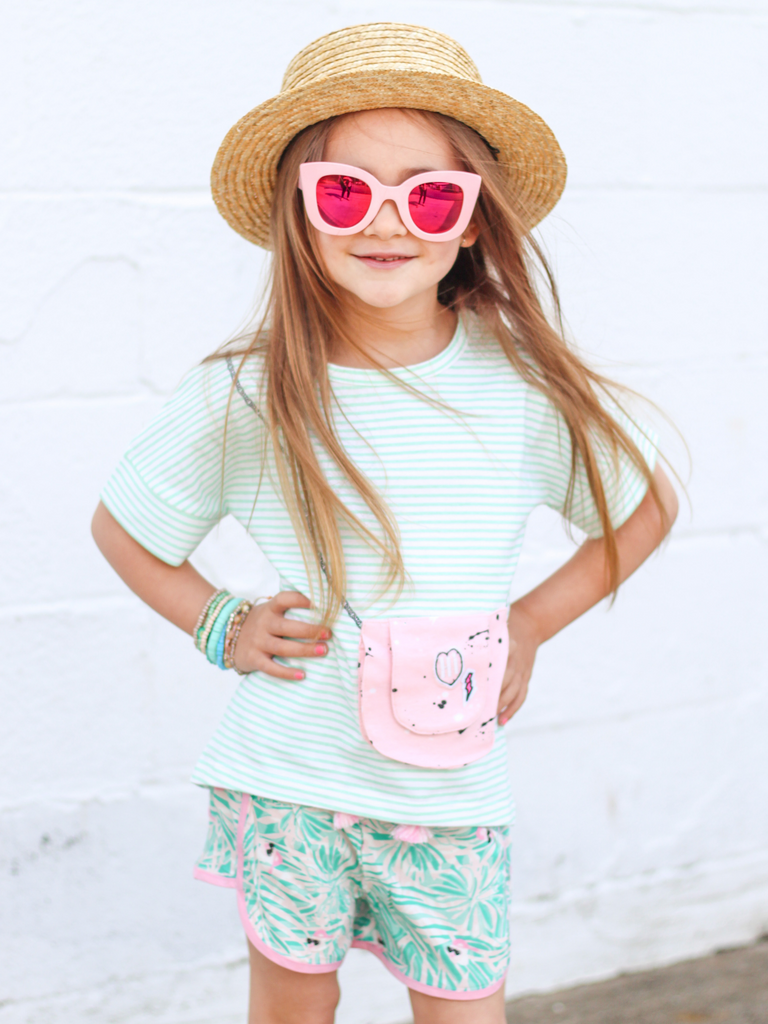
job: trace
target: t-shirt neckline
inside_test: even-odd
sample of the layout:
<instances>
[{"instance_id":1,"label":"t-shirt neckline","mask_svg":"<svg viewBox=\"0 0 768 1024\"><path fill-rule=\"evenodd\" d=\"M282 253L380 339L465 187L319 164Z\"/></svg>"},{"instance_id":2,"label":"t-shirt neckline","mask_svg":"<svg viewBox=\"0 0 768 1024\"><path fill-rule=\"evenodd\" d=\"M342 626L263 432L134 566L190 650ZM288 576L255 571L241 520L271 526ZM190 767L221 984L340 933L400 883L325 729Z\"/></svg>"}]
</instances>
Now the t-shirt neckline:
<instances>
[{"instance_id":1,"label":"t-shirt neckline","mask_svg":"<svg viewBox=\"0 0 768 1024\"><path fill-rule=\"evenodd\" d=\"M414 377L420 379L435 375L454 363L462 354L466 347L468 339L467 332L460 316L454 334L446 348L428 360L407 366L390 368L388 372L397 377L404 378ZM382 379L382 372L373 368L351 367L328 363L328 374L331 381L360 383Z\"/></svg>"}]
</instances>

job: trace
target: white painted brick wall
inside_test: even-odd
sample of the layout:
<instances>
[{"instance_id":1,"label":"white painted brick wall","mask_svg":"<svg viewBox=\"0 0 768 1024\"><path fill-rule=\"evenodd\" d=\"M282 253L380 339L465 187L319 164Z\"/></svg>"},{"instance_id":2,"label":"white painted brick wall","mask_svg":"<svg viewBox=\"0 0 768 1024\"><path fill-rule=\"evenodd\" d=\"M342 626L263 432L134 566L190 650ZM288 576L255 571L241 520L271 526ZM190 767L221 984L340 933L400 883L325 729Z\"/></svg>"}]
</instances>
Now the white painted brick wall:
<instances>
[{"instance_id":1,"label":"white painted brick wall","mask_svg":"<svg viewBox=\"0 0 768 1024\"><path fill-rule=\"evenodd\" d=\"M507 732L516 794L514 944L510 994L660 964L751 939L768 930L768 785L765 628L768 567L766 267L768 145L764 125L768 7L765 0L615 0L608 2L481 0L279 0L109 0L8 0L0 23L0 236L0 648L3 652L0 728L0 1024L79 1024L88 1020L156 1024L227 1024L245 1019L244 945L231 895L192 882L190 872L205 830L205 796L187 783L190 768L235 684L202 661L185 638L138 604L98 556L88 526L100 487L125 446L189 367L238 327L250 309L264 258L223 224L206 193L209 165L223 134L246 109L276 92L287 59L314 36L343 25L378 18L419 22L448 31L468 47L488 82L531 104L556 130L570 161L569 189L542 232L560 279L568 322L581 343L615 374L656 400L682 428L693 455L692 519L684 509L670 545L626 586L614 610L597 609L542 650L529 703ZM373 959L356 951L345 966L341 1024L400 1022L409 1015L405 995ZM269 569L226 523L196 556L212 578L258 592ZM568 542L554 516L535 514L515 588L523 591L568 555Z\"/></svg>"}]
</instances>

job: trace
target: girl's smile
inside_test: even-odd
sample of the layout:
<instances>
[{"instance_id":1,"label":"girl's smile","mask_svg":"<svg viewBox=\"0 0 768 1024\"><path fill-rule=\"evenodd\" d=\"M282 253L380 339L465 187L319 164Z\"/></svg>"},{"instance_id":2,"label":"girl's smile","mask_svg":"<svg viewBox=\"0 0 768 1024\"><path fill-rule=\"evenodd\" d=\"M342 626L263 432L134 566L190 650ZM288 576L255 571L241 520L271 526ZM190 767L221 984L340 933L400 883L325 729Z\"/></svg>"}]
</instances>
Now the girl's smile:
<instances>
[{"instance_id":1,"label":"girl's smile","mask_svg":"<svg viewBox=\"0 0 768 1024\"><path fill-rule=\"evenodd\" d=\"M377 270L386 269L391 269L404 266L416 257L410 255L399 253L371 252L369 253L352 253L356 258L364 264Z\"/></svg>"}]
</instances>

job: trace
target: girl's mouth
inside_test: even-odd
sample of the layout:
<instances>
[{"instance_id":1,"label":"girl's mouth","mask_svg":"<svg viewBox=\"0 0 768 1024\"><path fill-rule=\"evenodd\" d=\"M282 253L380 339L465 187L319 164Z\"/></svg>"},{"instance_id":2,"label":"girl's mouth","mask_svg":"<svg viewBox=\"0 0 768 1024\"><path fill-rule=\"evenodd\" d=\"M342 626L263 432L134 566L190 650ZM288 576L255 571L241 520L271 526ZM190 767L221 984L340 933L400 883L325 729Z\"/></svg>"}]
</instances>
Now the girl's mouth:
<instances>
[{"instance_id":1,"label":"girl's mouth","mask_svg":"<svg viewBox=\"0 0 768 1024\"><path fill-rule=\"evenodd\" d=\"M365 254L354 256L366 265L375 267L379 269L390 268L403 265L415 257L399 254Z\"/></svg>"}]
</instances>

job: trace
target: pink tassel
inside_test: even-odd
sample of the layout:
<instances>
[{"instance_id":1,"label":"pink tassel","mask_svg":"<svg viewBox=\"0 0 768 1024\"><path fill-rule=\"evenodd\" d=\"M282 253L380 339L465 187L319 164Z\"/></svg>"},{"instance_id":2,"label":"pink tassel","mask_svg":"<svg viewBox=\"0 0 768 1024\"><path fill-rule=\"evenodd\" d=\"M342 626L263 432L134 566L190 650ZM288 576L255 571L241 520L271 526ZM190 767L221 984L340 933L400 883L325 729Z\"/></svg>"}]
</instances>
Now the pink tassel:
<instances>
[{"instance_id":1,"label":"pink tassel","mask_svg":"<svg viewBox=\"0 0 768 1024\"><path fill-rule=\"evenodd\" d=\"M433 837L432 831L427 827L415 825L396 825L391 834L394 839L411 844L417 844L429 842Z\"/></svg>"},{"instance_id":2,"label":"pink tassel","mask_svg":"<svg viewBox=\"0 0 768 1024\"><path fill-rule=\"evenodd\" d=\"M356 824L360 821L359 817L343 812L334 812L333 827L338 830L343 830Z\"/></svg>"}]
</instances>

